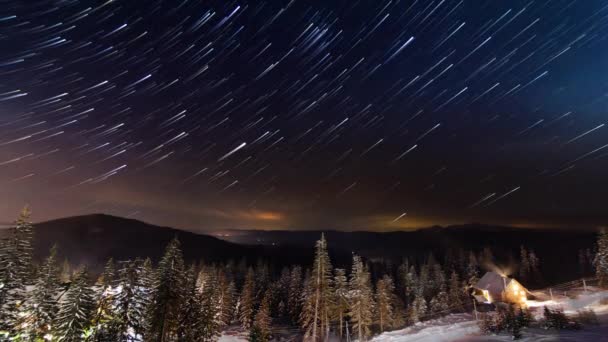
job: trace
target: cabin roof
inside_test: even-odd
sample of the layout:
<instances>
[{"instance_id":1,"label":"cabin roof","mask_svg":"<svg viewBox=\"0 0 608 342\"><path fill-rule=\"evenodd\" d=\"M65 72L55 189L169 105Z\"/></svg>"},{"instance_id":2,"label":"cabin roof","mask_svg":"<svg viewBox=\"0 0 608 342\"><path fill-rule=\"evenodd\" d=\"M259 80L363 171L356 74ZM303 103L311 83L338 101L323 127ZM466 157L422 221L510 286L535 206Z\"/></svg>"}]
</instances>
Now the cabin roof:
<instances>
[{"instance_id":1,"label":"cabin roof","mask_svg":"<svg viewBox=\"0 0 608 342\"><path fill-rule=\"evenodd\" d=\"M509 285L513 279L506 277L504 277L497 273L492 271L485 273L483 277L476 283L474 287L481 290L486 290L490 293L500 293L505 290L505 285L509 287Z\"/></svg>"}]
</instances>

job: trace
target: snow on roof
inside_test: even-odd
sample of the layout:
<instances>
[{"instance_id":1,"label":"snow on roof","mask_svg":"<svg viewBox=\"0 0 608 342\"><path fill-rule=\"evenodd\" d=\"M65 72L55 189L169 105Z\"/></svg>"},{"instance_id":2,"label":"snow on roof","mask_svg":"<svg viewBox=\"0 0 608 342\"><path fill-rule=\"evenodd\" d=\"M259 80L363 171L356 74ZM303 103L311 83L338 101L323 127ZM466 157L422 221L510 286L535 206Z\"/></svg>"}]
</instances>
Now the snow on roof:
<instances>
[{"instance_id":1,"label":"snow on roof","mask_svg":"<svg viewBox=\"0 0 608 342\"><path fill-rule=\"evenodd\" d=\"M504 277L497 273L492 271L485 273L483 277L476 283L474 287L481 290L486 290L490 293L496 294L500 293L504 290L505 286L508 286L513 279L506 277Z\"/></svg>"}]
</instances>

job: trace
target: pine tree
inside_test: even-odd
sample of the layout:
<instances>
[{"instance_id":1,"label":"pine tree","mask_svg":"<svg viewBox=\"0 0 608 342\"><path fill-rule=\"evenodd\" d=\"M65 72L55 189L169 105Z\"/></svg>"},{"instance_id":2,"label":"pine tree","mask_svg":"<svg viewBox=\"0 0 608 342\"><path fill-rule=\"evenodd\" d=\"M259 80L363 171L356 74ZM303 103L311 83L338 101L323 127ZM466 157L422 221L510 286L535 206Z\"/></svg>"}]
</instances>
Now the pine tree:
<instances>
[{"instance_id":1,"label":"pine tree","mask_svg":"<svg viewBox=\"0 0 608 342\"><path fill-rule=\"evenodd\" d=\"M179 324L177 328L177 341L198 341L202 332L204 323L202 318L203 310L201 301L201 297L197 290L197 279L196 279L194 266L192 266L184 273L183 286L184 300L179 309L179 316L178 320Z\"/></svg>"},{"instance_id":2,"label":"pine tree","mask_svg":"<svg viewBox=\"0 0 608 342\"><path fill-rule=\"evenodd\" d=\"M529 258L530 266L530 271L533 278L536 283L540 282L541 280L540 265L540 261L533 250L530 250L528 257Z\"/></svg>"},{"instance_id":3,"label":"pine tree","mask_svg":"<svg viewBox=\"0 0 608 342\"><path fill-rule=\"evenodd\" d=\"M23 312L23 307L26 297L26 286L32 284L33 280L32 275L32 250L33 228L31 222L29 222L30 210L26 205L20 214L13 227L8 230L8 237L4 239L0 245L0 332L4 331L11 335L16 335L21 313Z\"/></svg>"},{"instance_id":4,"label":"pine tree","mask_svg":"<svg viewBox=\"0 0 608 342\"><path fill-rule=\"evenodd\" d=\"M53 325L53 338L63 342L72 342L83 341L85 337L90 335L90 321L94 308L94 293L89 285L88 274L85 268L75 274L72 283L62 299L55 323Z\"/></svg>"},{"instance_id":5,"label":"pine tree","mask_svg":"<svg viewBox=\"0 0 608 342\"><path fill-rule=\"evenodd\" d=\"M466 277L467 285L471 286L475 284L476 284L479 279L479 265L476 258L475 254L471 251L469 254L469 259L466 272Z\"/></svg>"},{"instance_id":6,"label":"pine tree","mask_svg":"<svg viewBox=\"0 0 608 342\"><path fill-rule=\"evenodd\" d=\"M250 329L253 323L254 314L255 310L255 295L256 291L255 286L255 275L253 269L249 268L247 272L241 293L239 304L239 320L243 329L248 330Z\"/></svg>"},{"instance_id":7,"label":"pine tree","mask_svg":"<svg viewBox=\"0 0 608 342\"><path fill-rule=\"evenodd\" d=\"M124 262L117 274L117 289L113 308L114 312L113 319L111 322L112 330L116 332L117 340L122 341L132 341L141 340L145 329L145 314L149 301L149 284L145 284L142 278L142 269L143 265L141 260Z\"/></svg>"},{"instance_id":8,"label":"pine tree","mask_svg":"<svg viewBox=\"0 0 608 342\"><path fill-rule=\"evenodd\" d=\"M407 273L404 280L404 285L405 297L407 305L411 305L414 300L416 294L416 290L418 285L418 277L415 266L411 265Z\"/></svg>"},{"instance_id":9,"label":"pine tree","mask_svg":"<svg viewBox=\"0 0 608 342\"><path fill-rule=\"evenodd\" d=\"M359 341L364 341L371 333L370 327L373 321L372 313L374 308L372 286L369 272L358 255L354 255L352 269L349 284L349 298L350 304L349 315L353 330Z\"/></svg>"},{"instance_id":10,"label":"pine tree","mask_svg":"<svg viewBox=\"0 0 608 342\"><path fill-rule=\"evenodd\" d=\"M103 273L99 278L96 284L97 295L96 306L91 323L93 329L91 338L93 341L102 340L114 340L118 339L119 331L116 330L119 326L116 322L114 315L115 313L114 300L117 290L115 286L116 280L116 272L114 262L111 257L107 262Z\"/></svg>"},{"instance_id":11,"label":"pine tree","mask_svg":"<svg viewBox=\"0 0 608 342\"><path fill-rule=\"evenodd\" d=\"M260 304L260 306L256 314L253 326L250 335L249 341L254 342L268 342L270 339L271 318L270 313L270 302L271 294L270 290L267 290Z\"/></svg>"},{"instance_id":12,"label":"pine tree","mask_svg":"<svg viewBox=\"0 0 608 342\"><path fill-rule=\"evenodd\" d=\"M394 286L392 278L385 274L384 277L377 281L375 301L376 301L376 322L378 323L381 333L388 327L389 328L393 326L394 318Z\"/></svg>"},{"instance_id":13,"label":"pine tree","mask_svg":"<svg viewBox=\"0 0 608 342\"><path fill-rule=\"evenodd\" d=\"M104 268L104 271L100 277L97 282L97 285L104 286L104 287L113 286L115 285L117 278L117 274L115 264L113 258L109 258Z\"/></svg>"},{"instance_id":14,"label":"pine tree","mask_svg":"<svg viewBox=\"0 0 608 342\"><path fill-rule=\"evenodd\" d=\"M31 222L29 221L31 213L27 205L22 211L19 217L15 223L15 227L18 238L16 246L17 248L17 254L19 259L17 265L18 278L23 284L27 285L31 284L33 250L32 242L33 238L33 227Z\"/></svg>"},{"instance_id":15,"label":"pine tree","mask_svg":"<svg viewBox=\"0 0 608 342\"><path fill-rule=\"evenodd\" d=\"M288 309L292 323L295 324L299 321L300 316L302 307L302 270L301 266L293 266L290 273L290 279L288 295Z\"/></svg>"},{"instance_id":16,"label":"pine tree","mask_svg":"<svg viewBox=\"0 0 608 342\"><path fill-rule=\"evenodd\" d=\"M219 270L217 279L218 283L217 288L217 303L219 314L219 320L222 327L230 324L233 317L235 297L235 286L233 282L229 281L225 273L221 270Z\"/></svg>"},{"instance_id":17,"label":"pine tree","mask_svg":"<svg viewBox=\"0 0 608 342\"><path fill-rule=\"evenodd\" d=\"M464 291L456 271L452 271L449 282L448 297L449 302L451 307L452 307L457 311L462 311L464 308Z\"/></svg>"},{"instance_id":18,"label":"pine tree","mask_svg":"<svg viewBox=\"0 0 608 342\"><path fill-rule=\"evenodd\" d=\"M349 307L348 298L349 293L348 284L348 280L344 269L335 269L334 284L334 291L335 297L333 301L334 305L334 315L338 322L338 333L341 340L344 332L344 326L345 316L348 312Z\"/></svg>"},{"instance_id":19,"label":"pine tree","mask_svg":"<svg viewBox=\"0 0 608 342\"><path fill-rule=\"evenodd\" d=\"M149 327L147 334L146 341L156 341L160 342L169 341L176 333L179 323L178 319L180 308L183 302L184 274L184 264L179 242L175 237L167 247L164 254L159 263L153 283L152 288L152 300L148 312Z\"/></svg>"},{"instance_id":20,"label":"pine tree","mask_svg":"<svg viewBox=\"0 0 608 342\"><path fill-rule=\"evenodd\" d=\"M435 295L443 289L444 291L445 289L446 277L440 264L432 260L432 263L429 268L432 272L432 277L430 281L431 295Z\"/></svg>"},{"instance_id":21,"label":"pine tree","mask_svg":"<svg viewBox=\"0 0 608 342\"><path fill-rule=\"evenodd\" d=\"M599 281L599 286L605 287L608 286L608 230L604 229L598 234L597 243L597 252L594 261L596 275Z\"/></svg>"},{"instance_id":22,"label":"pine tree","mask_svg":"<svg viewBox=\"0 0 608 342\"><path fill-rule=\"evenodd\" d=\"M276 309L277 318L289 318L289 310L288 306L289 296L290 271L288 267L283 267L279 279L275 284L277 296L277 300Z\"/></svg>"},{"instance_id":23,"label":"pine tree","mask_svg":"<svg viewBox=\"0 0 608 342\"><path fill-rule=\"evenodd\" d=\"M49 255L39 269L38 276L32 293L29 299L25 303L27 315L22 318L21 326L25 326L25 335L31 340L41 340L47 335L51 333L50 328L57 314L58 308L57 298L60 290L59 269L57 262L57 248L55 246L51 248Z\"/></svg>"},{"instance_id":24,"label":"pine tree","mask_svg":"<svg viewBox=\"0 0 608 342\"><path fill-rule=\"evenodd\" d=\"M221 309L219 302L220 294L217 274L215 269L211 268L207 268L202 281L199 281L199 286L198 290L199 294L199 300L201 304L201 314L200 319L201 329L199 335L201 341L212 341L216 339L222 326Z\"/></svg>"},{"instance_id":25,"label":"pine tree","mask_svg":"<svg viewBox=\"0 0 608 342\"><path fill-rule=\"evenodd\" d=\"M311 280L307 283L302 314L302 327L305 332L305 336L308 340L313 341L323 340L329 333L330 324L329 317L331 308L332 292L332 268L327 249L327 243L322 233L321 239L316 242L315 258L311 274Z\"/></svg>"},{"instance_id":26,"label":"pine tree","mask_svg":"<svg viewBox=\"0 0 608 342\"><path fill-rule=\"evenodd\" d=\"M408 308L408 321L413 324L419 322L427 313L427 304L421 289L417 289L415 292L414 300Z\"/></svg>"},{"instance_id":27,"label":"pine tree","mask_svg":"<svg viewBox=\"0 0 608 342\"><path fill-rule=\"evenodd\" d=\"M60 271L60 281L63 283L68 283L71 281L72 275L72 269L70 264L67 258L65 258L62 264Z\"/></svg>"},{"instance_id":28,"label":"pine tree","mask_svg":"<svg viewBox=\"0 0 608 342\"><path fill-rule=\"evenodd\" d=\"M530 262L528 257L528 253L524 246L520 246L520 259L519 276L522 280L527 281L531 272L531 267Z\"/></svg>"},{"instance_id":29,"label":"pine tree","mask_svg":"<svg viewBox=\"0 0 608 342\"><path fill-rule=\"evenodd\" d=\"M434 296L430 302L430 312L436 315L443 315L447 314L449 309L448 296L445 290L440 290L436 296Z\"/></svg>"}]
</instances>

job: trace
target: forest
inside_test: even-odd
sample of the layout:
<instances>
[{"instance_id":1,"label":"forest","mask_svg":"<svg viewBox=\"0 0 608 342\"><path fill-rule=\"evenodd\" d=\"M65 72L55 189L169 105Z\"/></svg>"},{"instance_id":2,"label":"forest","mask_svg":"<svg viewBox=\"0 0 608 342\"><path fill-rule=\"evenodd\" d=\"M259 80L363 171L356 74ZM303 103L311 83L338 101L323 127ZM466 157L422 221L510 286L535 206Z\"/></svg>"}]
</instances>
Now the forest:
<instances>
[{"instance_id":1,"label":"forest","mask_svg":"<svg viewBox=\"0 0 608 342\"><path fill-rule=\"evenodd\" d=\"M208 263L204 261L188 262L184 260L178 239L170 240L161 259L107 260L102 274L92 274L85 265L72 266L68 260L60 260L57 246L52 248L44 260L34 260L32 242L34 232L27 206L0 243L0 332L6 341L215 341L226 328L236 326L247 332L250 341L270 341L278 326L297 331L305 341L324 341L329 339L365 341L373 335L451 313L469 311L474 304L468 288L476 282L493 256L489 247L479 253L463 251L458 258L445 257L441 262L430 253L421 262L404 259L399 265L373 262L354 254L349 268L334 268L328 252L328 242L322 234L316 243L312 265L294 265L277 270L272 264L261 259L251 264L244 260ZM594 250L579 251L580 266L595 272L601 285L608 286L608 233L601 232ZM533 284L542 278L542 261L535 253L521 245L518 270L514 276L524 283Z\"/></svg>"}]
</instances>

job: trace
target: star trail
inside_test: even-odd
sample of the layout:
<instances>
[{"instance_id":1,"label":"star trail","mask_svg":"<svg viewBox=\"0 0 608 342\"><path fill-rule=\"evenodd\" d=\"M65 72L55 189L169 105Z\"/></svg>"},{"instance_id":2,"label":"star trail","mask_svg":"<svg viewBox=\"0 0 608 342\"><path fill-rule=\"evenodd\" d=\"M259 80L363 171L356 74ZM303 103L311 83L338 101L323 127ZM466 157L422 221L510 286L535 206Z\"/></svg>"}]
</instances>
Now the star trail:
<instances>
[{"instance_id":1,"label":"star trail","mask_svg":"<svg viewBox=\"0 0 608 342\"><path fill-rule=\"evenodd\" d=\"M477 222L535 226L593 226L606 223L605 196L607 192L608 136L606 129L608 97L608 5L600 0L486 1L445 0L359 1L199 1L192 0L106 1L7 1L3 1L0 17L0 185L3 195L0 213L8 219L25 203L31 203L37 220L95 212L102 212L192 229L239 228L316 229L320 228L397 230L438 224Z\"/></svg>"}]
</instances>

